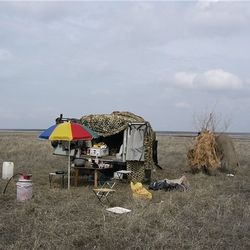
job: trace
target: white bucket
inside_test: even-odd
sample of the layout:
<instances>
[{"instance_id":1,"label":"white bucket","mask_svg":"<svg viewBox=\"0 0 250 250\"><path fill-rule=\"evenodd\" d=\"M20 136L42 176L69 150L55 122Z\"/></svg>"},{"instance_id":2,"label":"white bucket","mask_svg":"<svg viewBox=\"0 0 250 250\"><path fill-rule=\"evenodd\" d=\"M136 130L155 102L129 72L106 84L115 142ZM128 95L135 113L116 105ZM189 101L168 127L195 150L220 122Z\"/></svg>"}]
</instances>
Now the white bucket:
<instances>
[{"instance_id":1,"label":"white bucket","mask_svg":"<svg viewBox=\"0 0 250 250\"><path fill-rule=\"evenodd\" d=\"M22 202L28 200L32 198L32 181L30 180L20 180L16 183L17 189L17 201Z\"/></svg>"},{"instance_id":2,"label":"white bucket","mask_svg":"<svg viewBox=\"0 0 250 250\"><path fill-rule=\"evenodd\" d=\"M2 171L2 179L10 179L13 175L14 167L14 163L12 162L3 162Z\"/></svg>"}]
</instances>

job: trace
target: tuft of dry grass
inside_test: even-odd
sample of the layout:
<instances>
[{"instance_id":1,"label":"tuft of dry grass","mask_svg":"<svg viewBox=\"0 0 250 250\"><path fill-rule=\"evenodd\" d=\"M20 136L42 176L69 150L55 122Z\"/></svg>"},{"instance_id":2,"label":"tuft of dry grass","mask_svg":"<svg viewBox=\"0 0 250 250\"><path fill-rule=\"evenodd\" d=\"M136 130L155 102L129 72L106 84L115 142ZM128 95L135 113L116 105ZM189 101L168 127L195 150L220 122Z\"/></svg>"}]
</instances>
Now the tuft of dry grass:
<instances>
[{"instance_id":1,"label":"tuft of dry grass","mask_svg":"<svg viewBox=\"0 0 250 250\"><path fill-rule=\"evenodd\" d=\"M30 201L22 203L16 202L16 189L14 180L8 186L5 196L2 192L7 180L0 180L0 249L142 249L249 249L250 228L250 212L249 195L250 191L249 176L250 153L245 149L250 147L250 141L238 139L234 141L237 152L239 156L241 166L234 177L229 177L222 173L212 176L202 174L192 175L187 165L187 152L193 142L193 138L164 136L158 136L159 146L159 163L164 169L153 172L153 180L178 178L185 174L191 185L191 189L187 192L176 192L154 191L152 201L137 200L133 198L129 184L117 183L116 188L117 192L111 197L111 206L119 206L131 209L131 213L118 215L106 211L93 194L91 185L82 185L78 187L72 187L70 191L59 188L49 188L48 172L67 169L67 158L54 156L49 142L38 140L36 133L1 133L0 138L0 164L4 161L13 161L15 165L15 172L26 171L33 174L33 191L34 197Z\"/></svg>"}]
</instances>

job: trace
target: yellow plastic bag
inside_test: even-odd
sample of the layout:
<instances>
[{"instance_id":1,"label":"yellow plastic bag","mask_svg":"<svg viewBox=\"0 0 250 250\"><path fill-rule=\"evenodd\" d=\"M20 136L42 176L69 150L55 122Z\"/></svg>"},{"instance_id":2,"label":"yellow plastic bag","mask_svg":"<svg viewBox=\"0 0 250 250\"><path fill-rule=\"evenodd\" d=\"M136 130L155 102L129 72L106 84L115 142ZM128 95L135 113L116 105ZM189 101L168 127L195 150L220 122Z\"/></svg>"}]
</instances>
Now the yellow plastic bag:
<instances>
[{"instance_id":1,"label":"yellow plastic bag","mask_svg":"<svg viewBox=\"0 0 250 250\"><path fill-rule=\"evenodd\" d=\"M152 199L152 195L147 189L143 187L142 183L138 182L135 183L135 185L132 181L130 184L131 185L131 189L133 193L133 197L138 198L146 199L150 199L150 200Z\"/></svg>"}]
</instances>

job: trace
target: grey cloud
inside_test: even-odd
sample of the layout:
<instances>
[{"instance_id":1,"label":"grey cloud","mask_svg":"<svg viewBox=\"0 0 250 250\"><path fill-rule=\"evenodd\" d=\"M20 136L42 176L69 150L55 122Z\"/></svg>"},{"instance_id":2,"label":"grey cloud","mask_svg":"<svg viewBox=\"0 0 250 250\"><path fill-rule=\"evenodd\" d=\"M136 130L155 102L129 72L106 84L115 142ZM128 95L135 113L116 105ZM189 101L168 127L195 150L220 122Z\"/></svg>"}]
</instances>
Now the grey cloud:
<instances>
[{"instance_id":1,"label":"grey cloud","mask_svg":"<svg viewBox=\"0 0 250 250\"><path fill-rule=\"evenodd\" d=\"M245 108L250 101L246 98L249 90L243 79L249 79L248 67L250 59L247 53L250 35L246 27L249 17L249 4L241 3L237 4L231 3L215 4L201 8L197 8L197 2L42 2L10 3L0 2L0 64L1 106L7 108L0 110L1 127L13 126L10 116L18 117L15 123L17 127L27 127L26 116L29 121L29 126L38 127L45 127L53 122L54 117L61 113L70 116L78 117L84 114L110 112L114 110L127 110L146 117L158 130L192 129L192 115L193 111L221 99L220 109L224 111L228 108L237 113L240 97L244 97ZM198 75L196 85L210 77L203 73L210 69L221 69L238 77L243 83L241 89L226 91L215 90L209 91L208 83L197 91L195 88L185 89L175 86L173 77L176 72L189 72ZM246 130L245 117L238 113L237 118L242 120L233 129ZM230 17L233 11L235 16Z\"/></svg>"},{"instance_id":2,"label":"grey cloud","mask_svg":"<svg viewBox=\"0 0 250 250\"><path fill-rule=\"evenodd\" d=\"M199 1L194 8L191 9L191 19L194 25L195 32L201 33L203 36L207 33L208 36L216 36L229 35L243 33L248 29L248 25L250 20L250 10L249 12L250 3L245 1L243 5L242 2L232 2L229 4L225 1Z\"/></svg>"},{"instance_id":3,"label":"grey cloud","mask_svg":"<svg viewBox=\"0 0 250 250\"><path fill-rule=\"evenodd\" d=\"M177 72L175 75L175 81L176 85L181 87L188 88L200 88L216 90L226 90L230 89L234 90L242 88L242 80L240 79L235 75L229 72L227 72L221 69L213 69L202 73L184 72Z\"/></svg>"},{"instance_id":4,"label":"grey cloud","mask_svg":"<svg viewBox=\"0 0 250 250\"><path fill-rule=\"evenodd\" d=\"M12 56L9 50L5 49L1 49L0 47L0 61L4 61L4 62L9 60L9 58L10 60Z\"/></svg>"}]
</instances>

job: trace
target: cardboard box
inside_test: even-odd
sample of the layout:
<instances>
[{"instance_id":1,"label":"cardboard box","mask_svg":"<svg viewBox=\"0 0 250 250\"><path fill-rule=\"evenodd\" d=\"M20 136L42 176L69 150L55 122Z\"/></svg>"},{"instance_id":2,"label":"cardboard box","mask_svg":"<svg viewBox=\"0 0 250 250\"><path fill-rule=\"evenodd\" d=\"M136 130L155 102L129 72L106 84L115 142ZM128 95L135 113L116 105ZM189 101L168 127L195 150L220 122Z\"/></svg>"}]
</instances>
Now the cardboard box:
<instances>
[{"instance_id":1,"label":"cardboard box","mask_svg":"<svg viewBox=\"0 0 250 250\"><path fill-rule=\"evenodd\" d=\"M109 155L109 148L90 148L90 156L96 156L100 157Z\"/></svg>"}]
</instances>

